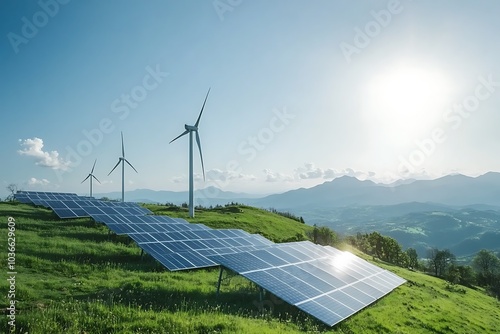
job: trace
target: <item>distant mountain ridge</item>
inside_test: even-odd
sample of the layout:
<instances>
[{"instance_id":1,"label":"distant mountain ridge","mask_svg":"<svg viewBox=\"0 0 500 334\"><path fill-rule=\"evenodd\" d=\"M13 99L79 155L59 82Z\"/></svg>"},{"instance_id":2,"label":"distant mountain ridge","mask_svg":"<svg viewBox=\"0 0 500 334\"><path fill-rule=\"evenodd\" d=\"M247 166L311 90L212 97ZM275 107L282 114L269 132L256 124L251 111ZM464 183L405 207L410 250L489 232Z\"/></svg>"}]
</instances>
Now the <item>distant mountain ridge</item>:
<instances>
[{"instance_id":1,"label":"distant mountain ridge","mask_svg":"<svg viewBox=\"0 0 500 334\"><path fill-rule=\"evenodd\" d=\"M148 203L168 203L181 204L188 201L188 191L182 191L178 192L174 191L142 189L138 189L125 192L125 197L127 201ZM224 191L215 187L211 186L206 188L195 191L196 204L206 206L218 204L224 204L233 201L251 199L262 196L245 193L237 193L228 191ZM108 193L99 193L94 195L94 197L99 198L106 197L112 199L117 199L121 198L121 192L112 192Z\"/></svg>"},{"instance_id":2,"label":"distant mountain ridge","mask_svg":"<svg viewBox=\"0 0 500 334\"><path fill-rule=\"evenodd\" d=\"M352 177L344 176L307 189L303 188L269 196L257 200L252 204L269 206L286 209L290 208L309 207L317 208L350 206L357 205L392 205L413 202L430 202L453 206L462 206L479 204L500 207L500 173L490 172L477 177L472 177L461 175L450 175L432 180L416 180L407 184L403 183L398 185L390 186L375 183L368 180L362 181Z\"/></svg>"},{"instance_id":3,"label":"distant mountain ridge","mask_svg":"<svg viewBox=\"0 0 500 334\"><path fill-rule=\"evenodd\" d=\"M391 184L378 184L369 180L359 180L355 177L343 176L310 188L301 188L278 194L274 194L263 197L259 195L225 191L212 186L207 188L195 191L196 203L202 205L231 201L243 203L266 208L273 207L279 209L316 208L326 208L352 206L392 205L415 202L422 203L432 203L460 207L471 205L482 205L486 207L500 207L500 173L490 172L477 177L471 177L459 174L446 176L432 180L401 180ZM126 192L126 200L159 203L169 202L178 203L186 202L188 198L188 191L179 192L162 190L158 191L147 189L138 189ZM94 194L97 197L121 198L120 192Z\"/></svg>"}]
</instances>

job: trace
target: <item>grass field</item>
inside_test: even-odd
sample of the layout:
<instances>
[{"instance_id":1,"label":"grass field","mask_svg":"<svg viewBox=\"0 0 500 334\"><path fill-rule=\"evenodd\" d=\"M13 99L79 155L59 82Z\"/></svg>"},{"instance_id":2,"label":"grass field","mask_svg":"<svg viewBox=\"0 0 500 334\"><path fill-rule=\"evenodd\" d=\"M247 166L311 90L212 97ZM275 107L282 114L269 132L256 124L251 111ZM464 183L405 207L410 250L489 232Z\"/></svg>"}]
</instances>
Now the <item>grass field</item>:
<instances>
[{"instance_id":1,"label":"grass field","mask_svg":"<svg viewBox=\"0 0 500 334\"><path fill-rule=\"evenodd\" d=\"M500 333L500 303L479 290L464 288L465 293L449 291L443 281L426 275L379 263L409 281L377 302L333 328L327 327L301 311L269 296L265 296L264 305L269 306L262 310L257 287L239 276L225 276L219 298L215 295L218 272L218 268L170 273L148 256L141 258L140 249L127 237L110 234L107 228L88 219L59 220L48 210L20 204L0 203L0 259L2 264L0 286L2 292L1 305L5 312L0 321L0 333L7 333L9 328L6 308L8 304L7 259L7 223L9 215L16 220L16 332L33 334L66 333L331 333ZM215 228L242 228L253 233L261 233L273 241L294 240L305 236L308 226L268 212L248 207L230 207L217 210L198 212L195 220ZM187 212L159 206L147 206L156 213L186 218Z\"/></svg>"}]
</instances>

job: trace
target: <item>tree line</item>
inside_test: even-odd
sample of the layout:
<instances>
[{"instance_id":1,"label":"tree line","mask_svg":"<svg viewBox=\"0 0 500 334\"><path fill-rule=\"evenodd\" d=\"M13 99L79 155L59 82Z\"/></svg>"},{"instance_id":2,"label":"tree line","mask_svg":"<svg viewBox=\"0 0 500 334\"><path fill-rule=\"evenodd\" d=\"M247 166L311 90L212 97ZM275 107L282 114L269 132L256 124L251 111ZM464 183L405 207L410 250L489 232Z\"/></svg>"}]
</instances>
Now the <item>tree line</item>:
<instances>
[{"instance_id":1,"label":"tree line","mask_svg":"<svg viewBox=\"0 0 500 334\"><path fill-rule=\"evenodd\" d=\"M415 270L425 271L437 277L444 279L452 285L458 284L470 287L478 286L483 287L492 295L500 299L500 258L494 252L486 250L482 250L477 253L470 265L462 265L457 263L455 255L449 249L444 249L432 248L428 250L426 259L419 260L418 255L415 249L409 248L403 251L401 245L394 239L388 236L384 236L377 232L370 233L358 233L354 236L348 236L345 241L362 251L379 259L399 266Z\"/></svg>"}]
</instances>

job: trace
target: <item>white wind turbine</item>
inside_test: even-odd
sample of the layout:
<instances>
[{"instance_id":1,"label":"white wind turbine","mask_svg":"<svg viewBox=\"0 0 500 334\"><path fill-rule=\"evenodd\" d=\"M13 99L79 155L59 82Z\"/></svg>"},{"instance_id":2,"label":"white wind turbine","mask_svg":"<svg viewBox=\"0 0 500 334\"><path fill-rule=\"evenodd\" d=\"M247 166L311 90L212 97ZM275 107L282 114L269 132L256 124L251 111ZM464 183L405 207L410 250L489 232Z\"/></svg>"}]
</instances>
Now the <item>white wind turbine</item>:
<instances>
[{"instance_id":1,"label":"white wind turbine","mask_svg":"<svg viewBox=\"0 0 500 334\"><path fill-rule=\"evenodd\" d=\"M199 115L195 125L189 125L185 124L185 131L170 142L171 143L183 136L189 133L189 196L189 213L190 217L194 217L194 185L193 162L193 132L197 133L196 134L196 139L197 145L199 149L202 167L203 177L205 181L204 163L203 159L200 139L198 131L198 127L210 90L209 88L205 99Z\"/></svg>"},{"instance_id":2,"label":"white wind turbine","mask_svg":"<svg viewBox=\"0 0 500 334\"><path fill-rule=\"evenodd\" d=\"M132 165L125 157L124 143L123 138L123 132L121 132L122 148L122 157L119 157L119 159L117 163L114 167L108 174L108 176L113 172L120 163L122 164L122 202L124 202L124 183L125 185L124 179L125 165L125 161L137 174L138 172L137 171Z\"/></svg>"},{"instance_id":3,"label":"white wind turbine","mask_svg":"<svg viewBox=\"0 0 500 334\"><path fill-rule=\"evenodd\" d=\"M83 183L88 179L90 179L90 197L94 196L93 195L93 180L94 178L97 182L101 183L93 174L97 159L96 158L91 171L88 175L81 183Z\"/></svg>"}]
</instances>

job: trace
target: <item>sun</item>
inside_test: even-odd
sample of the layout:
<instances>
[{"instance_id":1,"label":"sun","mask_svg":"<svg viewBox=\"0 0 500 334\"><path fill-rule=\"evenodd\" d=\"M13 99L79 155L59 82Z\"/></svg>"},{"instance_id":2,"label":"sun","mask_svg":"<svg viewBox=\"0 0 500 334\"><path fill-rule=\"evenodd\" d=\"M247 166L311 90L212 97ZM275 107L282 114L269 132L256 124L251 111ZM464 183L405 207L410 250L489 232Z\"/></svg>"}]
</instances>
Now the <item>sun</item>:
<instances>
[{"instance_id":1,"label":"sun","mask_svg":"<svg viewBox=\"0 0 500 334\"><path fill-rule=\"evenodd\" d=\"M419 139L418 137L430 132L442 116L450 102L450 95L451 85L447 78L441 71L420 66L404 64L387 69L373 76L366 86L363 102L364 115L374 128L376 135L395 144L404 145Z\"/></svg>"}]
</instances>

